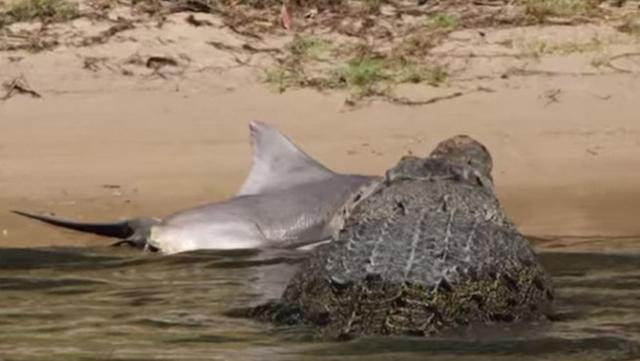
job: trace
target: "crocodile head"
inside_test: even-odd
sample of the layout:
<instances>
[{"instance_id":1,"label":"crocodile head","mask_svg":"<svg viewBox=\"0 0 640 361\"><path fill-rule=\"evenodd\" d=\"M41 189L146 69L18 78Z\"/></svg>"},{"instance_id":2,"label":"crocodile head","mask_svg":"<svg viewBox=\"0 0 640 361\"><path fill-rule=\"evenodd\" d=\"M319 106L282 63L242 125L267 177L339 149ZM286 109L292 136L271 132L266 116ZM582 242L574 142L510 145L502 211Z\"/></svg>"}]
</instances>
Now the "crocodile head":
<instances>
[{"instance_id":1,"label":"crocodile head","mask_svg":"<svg viewBox=\"0 0 640 361\"><path fill-rule=\"evenodd\" d=\"M484 145L467 135L457 135L439 143L431 153L429 157L434 159L445 158L447 162L471 167L481 175L492 180L491 174L493 163L491 155Z\"/></svg>"},{"instance_id":2,"label":"crocodile head","mask_svg":"<svg viewBox=\"0 0 640 361\"><path fill-rule=\"evenodd\" d=\"M453 179L463 182L483 186L493 190L493 180L491 175L492 167L492 158L486 147L469 136L463 135L457 135L439 143L429 156L422 158L411 155L404 156L394 167L388 170L385 177L387 182L397 179Z\"/></svg>"}]
</instances>

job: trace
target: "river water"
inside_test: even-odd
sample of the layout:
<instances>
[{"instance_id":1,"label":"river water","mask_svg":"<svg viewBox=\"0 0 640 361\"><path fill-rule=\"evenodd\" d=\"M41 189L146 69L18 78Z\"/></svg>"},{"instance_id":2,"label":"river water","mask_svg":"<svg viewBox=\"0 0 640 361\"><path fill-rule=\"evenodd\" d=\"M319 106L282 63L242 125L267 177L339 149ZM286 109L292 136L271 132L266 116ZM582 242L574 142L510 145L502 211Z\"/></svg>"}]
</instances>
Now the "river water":
<instances>
[{"instance_id":1,"label":"river water","mask_svg":"<svg viewBox=\"0 0 640 361\"><path fill-rule=\"evenodd\" d=\"M540 257L555 279L558 320L533 324L505 325L466 330L431 339L370 337L344 342L312 342L305 338L307 329L278 327L250 320L226 317L225 312L233 308L255 305L279 295L305 254L290 252L203 252L166 256L162 256L121 249L59 249L0 249L0 360L235 360L417 360L640 360L640 253L593 253L541 252Z\"/></svg>"}]
</instances>

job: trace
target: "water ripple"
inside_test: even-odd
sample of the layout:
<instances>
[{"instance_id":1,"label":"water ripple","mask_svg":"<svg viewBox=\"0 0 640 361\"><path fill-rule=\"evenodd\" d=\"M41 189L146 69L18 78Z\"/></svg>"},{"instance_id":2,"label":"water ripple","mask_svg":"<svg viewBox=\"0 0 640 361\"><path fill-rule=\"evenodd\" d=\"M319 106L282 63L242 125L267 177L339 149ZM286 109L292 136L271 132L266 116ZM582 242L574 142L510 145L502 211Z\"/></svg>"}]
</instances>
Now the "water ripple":
<instances>
[{"instance_id":1,"label":"water ripple","mask_svg":"<svg viewBox=\"0 0 640 361\"><path fill-rule=\"evenodd\" d=\"M194 252L171 256L110 249L0 249L0 360L229 360L354 360L366 357L368 361L393 359L422 360L518 360L550 359L563 361L576 360L629 360L640 356L640 254L542 253L542 261L553 275L557 294L558 319L553 322L478 329L471 328L435 339L395 338L364 338L342 343L317 343L305 341L308 331L302 328L279 328L249 320L225 317L225 312L231 309L251 306L279 296L299 264L308 254L290 251L258 252L254 251Z\"/></svg>"}]
</instances>

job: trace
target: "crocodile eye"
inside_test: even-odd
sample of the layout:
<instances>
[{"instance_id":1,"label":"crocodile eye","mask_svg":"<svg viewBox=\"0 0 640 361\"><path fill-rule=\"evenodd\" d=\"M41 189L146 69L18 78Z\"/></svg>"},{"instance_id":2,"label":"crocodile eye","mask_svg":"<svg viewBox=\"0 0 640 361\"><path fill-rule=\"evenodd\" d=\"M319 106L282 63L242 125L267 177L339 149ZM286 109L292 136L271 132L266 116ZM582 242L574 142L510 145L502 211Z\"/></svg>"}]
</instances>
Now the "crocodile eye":
<instances>
[{"instance_id":1,"label":"crocodile eye","mask_svg":"<svg viewBox=\"0 0 640 361\"><path fill-rule=\"evenodd\" d=\"M382 280L382 275L381 275L378 273L367 273L364 279L365 279L366 282L370 283L381 282Z\"/></svg>"},{"instance_id":2,"label":"crocodile eye","mask_svg":"<svg viewBox=\"0 0 640 361\"><path fill-rule=\"evenodd\" d=\"M345 280L336 276L330 276L329 281L329 283L331 287L334 291L339 293L344 291L348 289L349 287L349 283Z\"/></svg>"}]
</instances>

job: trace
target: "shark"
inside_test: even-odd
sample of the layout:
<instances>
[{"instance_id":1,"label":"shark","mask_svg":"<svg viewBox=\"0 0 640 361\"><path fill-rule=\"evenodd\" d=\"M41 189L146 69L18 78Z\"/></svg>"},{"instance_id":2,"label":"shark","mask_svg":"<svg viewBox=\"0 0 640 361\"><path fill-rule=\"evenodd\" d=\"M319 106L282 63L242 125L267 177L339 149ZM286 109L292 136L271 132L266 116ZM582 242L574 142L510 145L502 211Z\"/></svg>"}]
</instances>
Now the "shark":
<instances>
[{"instance_id":1,"label":"shark","mask_svg":"<svg viewBox=\"0 0 640 361\"><path fill-rule=\"evenodd\" d=\"M261 121L250 121L249 125L252 153L252 164L248 174L236 195L223 201L205 204L173 213L163 218L152 218L140 217L111 222L82 222L12 209L15 214L59 227L120 239L112 245L126 245L167 254L201 250L257 249L266 248L303 248L329 241L334 233L342 226L344 205L365 188L375 183L381 177L370 175L339 173L331 170L307 154L289 138L275 128Z\"/></svg>"}]
</instances>

